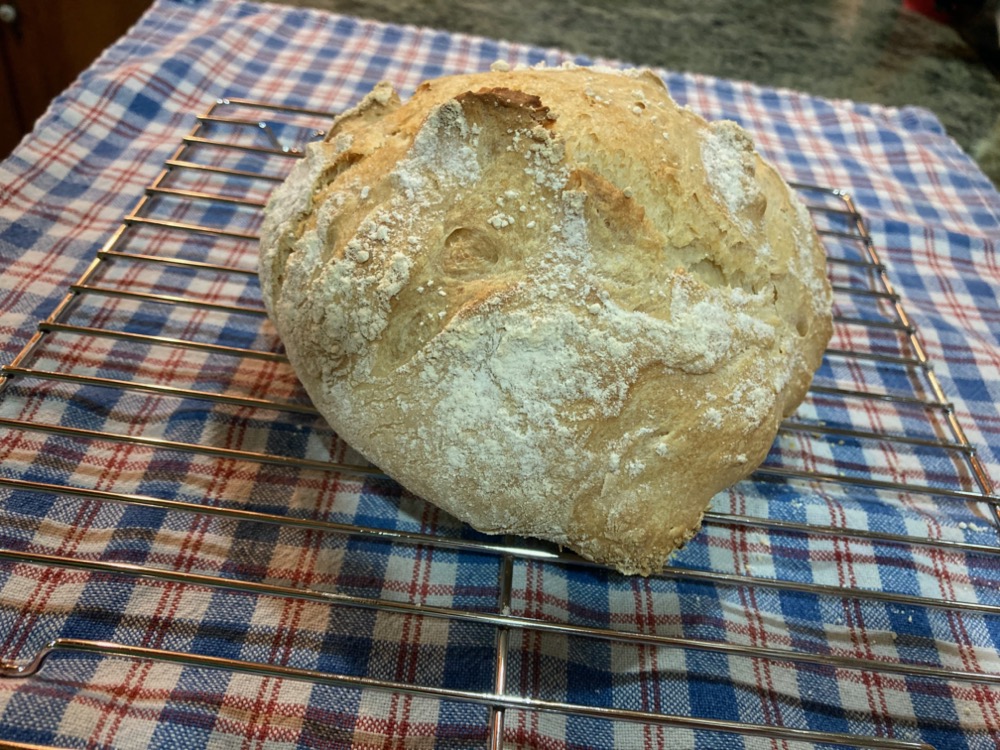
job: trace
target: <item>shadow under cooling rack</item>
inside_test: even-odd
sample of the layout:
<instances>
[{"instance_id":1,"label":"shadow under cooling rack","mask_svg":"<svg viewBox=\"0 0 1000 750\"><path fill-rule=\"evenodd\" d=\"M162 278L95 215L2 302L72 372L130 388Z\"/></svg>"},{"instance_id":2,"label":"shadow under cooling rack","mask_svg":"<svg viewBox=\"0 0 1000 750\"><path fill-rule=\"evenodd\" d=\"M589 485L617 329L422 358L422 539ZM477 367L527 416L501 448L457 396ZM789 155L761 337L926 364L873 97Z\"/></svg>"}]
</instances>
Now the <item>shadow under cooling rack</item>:
<instances>
[{"instance_id":1,"label":"shadow under cooling rack","mask_svg":"<svg viewBox=\"0 0 1000 750\"><path fill-rule=\"evenodd\" d=\"M892 708L842 708L839 716L817 719L825 704L808 692L777 698L746 677L761 669L847 694L874 680L915 695L998 690L1000 674L979 667L961 633L1000 617L1000 595L988 581L952 571L997 571L997 497L937 379L854 203L840 191L797 184L826 247L835 295L835 334L805 403L783 426L768 458L753 477L714 499L701 534L657 577L633 581L541 542L481 535L406 493L332 434L304 395L264 314L255 272L260 213L270 191L331 118L325 113L221 99L202 115L135 207L21 353L0 374L0 569L5 575L0 638L7 684L28 685L53 669L66 684L85 686L95 658L132 660L284 679L360 693L401 694L470 712L460 724L480 727L465 739L490 747L516 743L526 715L648 726L830 746L928 748L893 724ZM752 720L710 714L703 705L678 711L664 692L718 690L736 700L783 703L786 711ZM284 612L278 601L320 608L319 624L284 632L287 648L276 651L253 642L262 611ZM167 589L226 611L211 631L156 609ZM401 672L399 646L422 629ZM70 606L52 592L72 588ZM553 664L565 682L550 685Z\"/></svg>"}]
</instances>

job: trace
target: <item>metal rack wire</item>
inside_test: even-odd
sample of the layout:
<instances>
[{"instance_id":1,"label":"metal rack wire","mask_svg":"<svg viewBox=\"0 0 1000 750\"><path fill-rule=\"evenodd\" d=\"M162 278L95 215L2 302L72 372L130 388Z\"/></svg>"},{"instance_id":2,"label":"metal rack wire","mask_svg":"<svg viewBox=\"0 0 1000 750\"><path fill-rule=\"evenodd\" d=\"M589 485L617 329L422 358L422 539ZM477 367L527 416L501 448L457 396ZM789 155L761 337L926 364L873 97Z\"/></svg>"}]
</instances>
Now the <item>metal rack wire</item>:
<instances>
[{"instance_id":1,"label":"metal rack wire","mask_svg":"<svg viewBox=\"0 0 1000 750\"><path fill-rule=\"evenodd\" d=\"M206 409L266 413L277 423L315 419L315 412L295 385L277 341L266 326L253 271L259 214L270 188L283 177L304 143L331 120L326 113L239 100L219 100L204 114L97 256L16 358L0 372L0 433L71 442L89 451L99 444L379 481L380 473L328 435L296 455L163 429L149 433L129 428L128 400L139 393ZM936 376L851 197L835 190L797 184L827 245L837 305L837 335L803 409L784 423L773 453L752 479L757 484L806 488L827 502L914 503L918 510L960 509L958 524L935 535L921 531L878 531L800 517L775 517L754 500L713 507L706 517L706 530L759 529L767 533L923 549L932 554L996 557L999 500ZM543 712L807 743L872 748L928 748L921 742L666 714L644 709L568 703L515 692L507 680L513 637L529 632L636 646L682 650L847 671L1000 687L1000 674L900 660L878 660L785 646L759 645L640 632L512 613L512 587L516 564L590 566L570 553L530 541L336 521L326 517L290 515L137 490L134 485L104 487L1 472L0 491L90 501L100 507L140 508L395 544L489 555L498 561L497 601L488 609L437 606L356 592L319 589L79 555L42 553L23 546L0 550L2 565L28 565L314 602L323 605L474 624L492 631L496 656L488 690L458 689L96 640L62 638L2 666L0 677L30 680L55 652L100 654L447 700L486 707L485 745L503 747L507 712ZM790 592L987 617L1000 616L1000 603L955 596L915 596L880 588L756 573L751 567L730 572L680 562L663 570L663 577L698 584ZM69 423L46 412L45 403L86 401L91 388L110 392L120 431ZM819 419L824 406L860 401L872 416L870 426ZM143 371L139 357L108 360L115 347L157 348L164 372ZM893 469L881 474L840 457L845 445L856 453L893 456ZM913 482L906 456L934 454L935 473Z\"/></svg>"}]
</instances>

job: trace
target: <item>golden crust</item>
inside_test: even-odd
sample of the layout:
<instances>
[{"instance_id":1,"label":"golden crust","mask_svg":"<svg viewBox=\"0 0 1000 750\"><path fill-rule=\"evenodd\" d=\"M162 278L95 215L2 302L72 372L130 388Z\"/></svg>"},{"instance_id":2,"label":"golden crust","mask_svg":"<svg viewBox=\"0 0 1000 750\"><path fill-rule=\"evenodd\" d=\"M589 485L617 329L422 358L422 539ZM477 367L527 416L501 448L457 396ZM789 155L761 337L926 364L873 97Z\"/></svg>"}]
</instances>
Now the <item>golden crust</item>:
<instances>
[{"instance_id":1,"label":"golden crust","mask_svg":"<svg viewBox=\"0 0 1000 750\"><path fill-rule=\"evenodd\" d=\"M830 298L823 253L807 215L778 175L757 156L747 135L732 123L710 124L672 101L653 74L576 69L497 71L425 82L405 105L384 83L336 122L325 143L316 145L272 199L265 215L260 268L265 302L307 391L338 433L403 485L482 530L543 537L627 573L649 574L696 532L712 495L749 474L765 458L780 421L800 403L831 333Z\"/></svg>"}]
</instances>

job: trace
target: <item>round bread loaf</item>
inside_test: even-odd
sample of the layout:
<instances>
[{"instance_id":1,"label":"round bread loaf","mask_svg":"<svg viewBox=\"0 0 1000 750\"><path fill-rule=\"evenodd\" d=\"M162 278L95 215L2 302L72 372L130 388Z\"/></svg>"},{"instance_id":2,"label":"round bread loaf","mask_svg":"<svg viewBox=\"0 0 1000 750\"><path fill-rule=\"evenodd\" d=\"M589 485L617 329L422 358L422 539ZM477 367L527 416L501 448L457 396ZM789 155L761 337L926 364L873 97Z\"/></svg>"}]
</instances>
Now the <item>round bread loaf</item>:
<instances>
[{"instance_id":1,"label":"round bread loaf","mask_svg":"<svg viewBox=\"0 0 1000 750\"><path fill-rule=\"evenodd\" d=\"M483 531L539 536L626 573L650 574L695 533L712 495L748 475L766 456L781 419L800 404L831 333L831 293L822 249L807 212L735 123L707 121L673 102L660 79L650 72L579 68L509 70L500 64L491 72L423 82L405 105L387 83L380 83L359 105L338 117L324 142L312 145L267 206L260 257L263 297L292 364L316 406L339 435L402 485Z\"/></svg>"}]
</instances>

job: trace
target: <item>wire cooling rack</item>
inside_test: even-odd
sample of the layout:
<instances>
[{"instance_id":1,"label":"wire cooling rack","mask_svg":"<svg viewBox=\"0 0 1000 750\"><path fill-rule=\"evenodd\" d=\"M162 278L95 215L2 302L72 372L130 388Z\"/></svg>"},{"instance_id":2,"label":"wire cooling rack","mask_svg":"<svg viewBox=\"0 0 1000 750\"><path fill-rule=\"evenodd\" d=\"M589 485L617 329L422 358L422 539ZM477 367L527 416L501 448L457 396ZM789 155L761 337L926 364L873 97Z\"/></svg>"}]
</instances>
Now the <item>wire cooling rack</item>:
<instances>
[{"instance_id":1,"label":"wire cooling rack","mask_svg":"<svg viewBox=\"0 0 1000 750\"><path fill-rule=\"evenodd\" d=\"M554 714L829 746L927 749L926 744L885 736L875 715L844 732L821 732L764 721L756 723L665 713L642 698L627 706L552 699L509 675L546 638L739 658L864 679L911 680L916 684L1000 687L1000 674L902 655L901 645L859 656L856 650L809 649L808 639L695 638L584 620L515 602L512 591L546 565L601 570L555 547L524 540L481 536L446 518L429 525L388 523L376 512L341 513L339 507L297 507L295 497L255 501L256 488L356 482L385 501L420 507L324 428L292 374L264 314L254 272L261 207L304 147L330 123L330 114L233 99L217 101L198 122L91 264L0 377L0 436L8 462L0 472L0 527L6 529L0 563L8 571L81 571L111 589L120 580L141 580L453 624L469 624L492 652L486 682L476 689L378 674L297 667L276 658L202 655L189 648L67 637L41 613L30 611L5 634L2 677L26 682L40 678L53 654L84 654L159 662L472 705L483 710L482 746L503 747L510 715ZM851 197L835 190L797 184L827 248L835 296L836 334L804 405L784 424L769 458L750 480L716 498L705 520L703 558L683 553L661 575L679 586L734 588L751 603L770 594L798 594L843 603L843 610L874 605L912 620L915 611L977 621L1000 616L1000 606L959 585L918 594L900 592L891 579L825 579L794 553L826 544L832 556L876 550L885 558L902 549L920 561L997 559L998 497L944 394ZM65 539L105 512L115 526L126 513L159 512L186 522L162 527L183 541L184 529L204 518L229 523L235 539L248 524L275 532L345 537L341 560L364 555L365 544L387 544L440 553L474 553L495 563L496 585L469 607L345 580L331 591L304 578L289 582L253 576L253 561L208 563L208 550L168 560L144 558L144 546L126 533L113 548ZM711 541L735 535L770 554L755 557L752 548L739 565L718 564ZM43 548L45 513L56 502L75 503L76 514L51 549ZM210 489L223 464L247 496L221 500ZM826 609L821 619L829 631L853 632ZM112 481L92 469L103 462L119 466ZM130 476L127 463L144 454L142 477ZM18 470L18 448L36 457Z\"/></svg>"}]
</instances>

